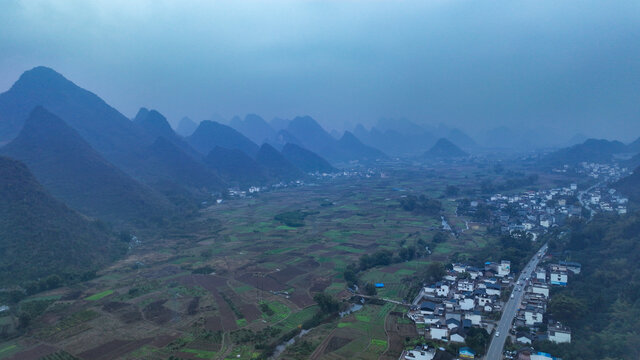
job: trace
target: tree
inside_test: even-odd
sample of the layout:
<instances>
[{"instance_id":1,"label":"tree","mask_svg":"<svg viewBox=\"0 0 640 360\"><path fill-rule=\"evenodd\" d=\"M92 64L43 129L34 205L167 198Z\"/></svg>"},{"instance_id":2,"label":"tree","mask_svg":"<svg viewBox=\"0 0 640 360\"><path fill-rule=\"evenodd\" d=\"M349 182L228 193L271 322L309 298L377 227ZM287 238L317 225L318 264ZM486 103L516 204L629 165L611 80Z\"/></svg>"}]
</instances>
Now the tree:
<instances>
[{"instance_id":1,"label":"tree","mask_svg":"<svg viewBox=\"0 0 640 360\"><path fill-rule=\"evenodd\" d=\"M446 274L445 268L443 264L439 262L434 262L429 264L425 270L423 277L427 282L433 282L441 280Z\"/></svg>"},{"instance_id":2,"label":"tree","mask_svg":"<svg viewBox=\"0 0 640 360\"><path fill-rule=\"evenodd\" d=\"M374 284L372 283L366 283L363 290L365 295L373 296L377 295L377 290Z\"/></svg>"},{"instance_id":3,"label":"tree","mask_svg":"<svg viewBox=\"0 0 640 360\"><path fill-rule=\"evenodd\" d=\"M484 354L487 345L490 338L489 334L486 330L482 328L472 327L468 332L467 336L465 340L466 345L472 349L473 349L476 354L480 355Z\"/></svg>"},{"instance_id":4,"label":"tree","mask_svg":"<svg viewBox=\"0 0 640 360\"><path fill-rule=\"evenodd\" d=\"M319 293L314 296L314 299L320 308L321 312L328 314L338 312L339 308L339 304L331 295L324 293Z\"/></svg>"},{"instance_id":5,"label":"tree","mask_svg":"<svg viewBox=\"0 0 640 360\"><path fill-rule=\"evenodd\" d=\"M432 241L435 243L442 243L447 241L449 237L449 235L447 232L441 231L434 234Z\"/></svg>"},{"instance_id":6,"label":"tree","mask_svg":"<svg viewBox=\"0 0 640 360\"><path fill-rule=\"evenodd\" d=\"M564 322L570 323L582 318L587 313L587 309L584 303L576 298L566 294L559 294L553 297L552 297L549 303L549 312L553 317L555 319Z\"/></svg>"},{"instance_id":7,"label":"tree","mask_svg":"<svg viewBox=\"0 0 640 360\"><path fill-rule=\"evenodd\" d=\"M456 196L458 195L460 191L459 187L458 187L454 185L448 185L446 188L445 193L449 196Z\"/></svg>"}]
</instances>

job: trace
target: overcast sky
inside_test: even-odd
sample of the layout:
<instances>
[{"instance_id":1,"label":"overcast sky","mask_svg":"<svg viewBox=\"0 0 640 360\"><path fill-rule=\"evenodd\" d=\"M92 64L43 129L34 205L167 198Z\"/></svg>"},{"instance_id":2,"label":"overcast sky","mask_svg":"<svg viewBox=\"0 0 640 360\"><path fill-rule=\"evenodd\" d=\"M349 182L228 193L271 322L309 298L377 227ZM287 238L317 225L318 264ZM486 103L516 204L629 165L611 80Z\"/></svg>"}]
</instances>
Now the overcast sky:
<instances>
[{"instance_id":1,"label":"overcast sky","mask_svg":"<svg viewBox=\"0 0 640 360\"><path fill-rule=\"evenodd\" d=\"M50 66L79 85L93 91L129 117L141 106L156 108L174 122L186 115L201 121L217 113L228 119L235 114L258 113L267 119L309 114L327 126L342 128L345 124L372 123L381 117L407 118L420 123L458 125L473 134L503 124L515 128L547 128L568 133L630 140L640 136L640 1L477 0L471 1L420 0L412 1L179 1L107 0L103 1L23 0L0 0L0 91L7 90L23 71L38 65Z\"/></svg>"}]
</instances>

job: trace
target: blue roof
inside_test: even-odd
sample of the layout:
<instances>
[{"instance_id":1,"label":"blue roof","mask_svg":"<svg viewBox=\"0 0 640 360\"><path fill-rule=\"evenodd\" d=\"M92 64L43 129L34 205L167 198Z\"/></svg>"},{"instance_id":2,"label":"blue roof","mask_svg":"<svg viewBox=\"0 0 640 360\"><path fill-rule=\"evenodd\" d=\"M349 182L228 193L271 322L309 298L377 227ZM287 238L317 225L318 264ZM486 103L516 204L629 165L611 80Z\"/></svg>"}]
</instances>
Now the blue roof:
<instances>
[{"instance_id":1,"label":"blue roof","mask_svg":"<svg viewBox=\"0 0 640 360\"><path fill-rule=\"evenodd\" d=\"M375 283L375 287L379 288L383 288L384 287L384 283Z\"/></svg>"},{"instance_id":2,"label":"blue roof","mask_svg":"<svg viewBox=\"0 0 640 360\"><path fill-rule=\"evenodd\" d=\"M462 354L468 354L475 355L475 353L471 348L467 347L462 347L464 348L460 348L459 353Z\"/></svg>"}]
</instances>

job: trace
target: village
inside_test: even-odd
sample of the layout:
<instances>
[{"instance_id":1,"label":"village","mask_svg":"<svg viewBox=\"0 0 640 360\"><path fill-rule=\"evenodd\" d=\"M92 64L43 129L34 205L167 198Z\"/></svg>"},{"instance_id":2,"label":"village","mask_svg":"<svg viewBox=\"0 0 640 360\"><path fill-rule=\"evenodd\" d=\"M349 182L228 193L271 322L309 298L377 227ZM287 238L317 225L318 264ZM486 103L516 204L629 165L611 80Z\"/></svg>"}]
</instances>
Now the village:
<instances>
[{"instance_id":1,"label":"village","mask_svg":"<svg viewBox=\"0 0 640 360\"><path fill-rule=\"evenodd\" d=\"M503 350L502 359L561 360L550 354L535 351L531 346L534 342L547 340L554 343L571 343L571 329L547 315L547 307L550 300L550 289L555 286L567 287L571 277L580 275L581 264L554 258L554 254L538 253L539 263L524 280L518 280L511 271L511 261L487 262L481 267L458 263L451 264L446 274L438 283L425 285L414 301L408 316L415 323L419 333L429 340L436 340L443 344L459 344L458 359L470 359L483 358L466 344L466 337L476 329L484 329L487 333L499 336L496 326L506 302L521 291L522 295L509 331L509 341L516 350ZM575 182L564 187L506 195L496 193L483 201L471 201L465 206L459 207L458 213L473 217L477 212L486 211L490 213L489 221L499 225L501 234L511 234L518 232L528 234L533 242L553 228L563 226L570 217L589 218L598 212L614 212L626 214L628 199L607 186L627 174L627 169L612 165L583 163L577 171L583 176L599 181L581 192ZM434 360L438 351L434 346L424 346L402 352L400 360Z\"/></svg>"}]
</instances>

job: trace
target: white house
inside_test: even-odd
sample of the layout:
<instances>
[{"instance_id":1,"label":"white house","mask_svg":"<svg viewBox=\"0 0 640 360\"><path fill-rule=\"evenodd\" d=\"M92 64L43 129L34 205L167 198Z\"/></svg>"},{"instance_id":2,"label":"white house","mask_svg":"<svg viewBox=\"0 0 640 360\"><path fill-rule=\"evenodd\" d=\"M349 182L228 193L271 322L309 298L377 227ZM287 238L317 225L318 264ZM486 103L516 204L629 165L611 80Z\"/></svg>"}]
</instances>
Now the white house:
<instances>
[{"instance_id":1,"label":"white house","mask_svg":"<svg viewBox=\"0 0 640 360\"><path fill-rule=\"evenodd\" d=\"M497 276L503 277L509 275L510 271L510 261L504 260L503 259L498 267L498 271Z\"/></svg>"},{"instance_id":2,"label":"white house","mask_svg":"<svg viewBox=\"0 0 640 360\"><path fill-rule=\"evenodd\" d=\"M532 292L535 294L540 294L548 298L549 296L549 289L548 285L540 283L534 283L532 286Z\"/></svg>"},{"instance_id":3,"label":"white house","mask_svg":"<svg viewBox=\"0 0 640 360\"><path fill-rule=\"evenodd\" d=\"M556 270L552 270L550 274L550 283L553 285L557 285L566 286L568 281L568 275L566 271Z\"/></svg>"},{"instance_id":4,"label":"white house","mask_svg":"<svg viewBox=\"0 0 640 360\"><path fill-rule=\"evenodd\" d=\"M466 311L474 309L475 303L474 299L470 298L463 298L465 299L460 299L459 303L460 309Z\"/></svg>"},{"instance_id":5,"label":"white house","mask_svg":"<svg viewBox=\"0 0 640 360\"><path fill-rule=\"evenodd\" d=\"M535 325L543 322L543 312L541 309L535 308L527 308L525 311L525 324L528 326L533 326Z\"/></svg>"},{"instance_id":6,"label":"white house","mask_svg":"<svg viewBox=\"0 0 640 360\"><path fill-rule=\"evenodd\" d=\"M401 359L410 360L433 360L436 354L435 348L429 349L427 350L417 348L413 350L407 350L402 353Z\"/></svg>"},{"instance_id":7,"label":"white house","mask_svg":"<svg viewBox=\"0 0 640 360\"><path fill-rule=\"evenodd\" d=\"M547 333L549 341L556 343L571 343L571 332L569 328L561 326L560 324L555 324L557 325L550 326Z\"/></svg>"},{"instance_id":8,"label":"white house","mask_svg":"<svg viewBox=\"0 0 640 360\"><path fill-rule=\"evenodd\" d=\"M477 326L481 325L482 317L480 312L475 312L471 313L466 313L465 315L465 319L470 320L472 324L473 325L477 325Z\"/></svg>"},{"instance_id":9,"label":"white house","mask_svg":"<svg viewBox=\"0 0 640 360\"><path fill-rule=\"evenodd\" d=\"M447 327L438 327L434 326L429 329L430 338L440 340L448 340L449 330Z\"/></svg>"},{"instance_id":10,"label":"white house","mask_svg":"<svg viewBox=\"0 0 640 360\"><path fill-rule=\"evenodd\" d=\"M544 281L546 281L546 271L544 268L538 267L537 269L536 267L535 273L536 279Z\"/></svg>"},{"instance_id":11,"label":"white house","mask_svg":"<svg viewBox=\"0 0 640 360\"><path fill-rule=\"evenodd\" d=\"M470 281L460 280L457 285L458 291L473 291L474 289L474 283L471 281Z\"/></svg>"},{"instance_id":12,"label":"white house","mask_svg":"<svg viewBox=\"0 0 640 360\"><path fill-rule=\"evenodd\" d=\"M450 289L449 285L445 283L438 283L436 289L436 295L440 297L444 297L448 296Z\"/></svg>"},{"instance_id":13,"label":"white house","mask_svg":"<svg viewBox=\"0 0 640 360\"><path fill-rule=\"evenodd\" d=\"M521 334L517 336L516 341L519 343L526 344L530 344L532 343L531 336L529 335Z\"/></svg>"}]
</instances>

